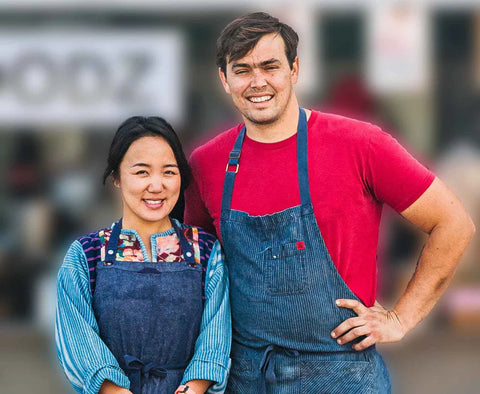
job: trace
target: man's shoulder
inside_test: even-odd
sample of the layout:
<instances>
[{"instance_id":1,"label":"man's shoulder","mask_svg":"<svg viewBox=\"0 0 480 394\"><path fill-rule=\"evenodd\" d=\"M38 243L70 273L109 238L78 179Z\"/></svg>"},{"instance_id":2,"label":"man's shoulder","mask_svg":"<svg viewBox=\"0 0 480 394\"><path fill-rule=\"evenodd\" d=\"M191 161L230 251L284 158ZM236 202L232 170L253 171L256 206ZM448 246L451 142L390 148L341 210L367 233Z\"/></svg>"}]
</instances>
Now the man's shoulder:
<instances>
[{"instance_id":1,"label":"man's shoulder","mask_svg":"<svg viewBox=\"0 0 480 394\"><path fill-rule=\"evenodd\" d=\"M351 118L337 114L312 110L311 121L309 124L313 134L319 136L333 138L337 141L355 140L354 141L369 139L376 134L383 133L380 127L372 123L365 121Z\"/></svg>"},{"instance_id":2,"label":"man's shoulder","mask_svg":"<svg viewBox=\"0 0 480 394\"><path fill-rule=\"evenodd\" d=\"M237 125L227 130L222 132L216 136L200 146L195 149L192 153L190 157L190 162L197 164L202 162L206 159L210 161L220 157L225 156L230 152L233 147L236 138L242 125Z\"/></svg>"}]
</instances>

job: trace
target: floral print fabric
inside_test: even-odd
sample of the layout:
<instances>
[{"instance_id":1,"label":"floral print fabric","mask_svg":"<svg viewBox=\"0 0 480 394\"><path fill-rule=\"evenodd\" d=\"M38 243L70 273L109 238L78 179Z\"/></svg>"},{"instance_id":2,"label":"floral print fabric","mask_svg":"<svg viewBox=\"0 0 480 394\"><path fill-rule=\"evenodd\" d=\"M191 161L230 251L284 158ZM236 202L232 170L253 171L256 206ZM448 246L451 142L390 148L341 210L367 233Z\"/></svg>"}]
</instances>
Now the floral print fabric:
<instances>
[{"instance_id":1,"label":"floral print fabric","mask_svg":"<svg viewBox=\"0 0 480 394\"><path fill-rule=\"evenodd\" d=\"M152 256L153 262L180 262L185 261L182 252L178 237L174 231L170 231L165 233L154 234L151 239L151 243L152 251L156 249L156 255ZM127 230L122 230L119 239L119 243L117 247L116 261L142 262L146 261L144 254L144 249L142 244L139 239L138 235L135 231ZM189 242L193 247L195 261L200 264L200 254L198 229L194 227L190 227L183 230L186 237ZM101 259L104 260L111 233L111 229L99 230L99 236L101 244Z\"/></svg>"}]
</instances>

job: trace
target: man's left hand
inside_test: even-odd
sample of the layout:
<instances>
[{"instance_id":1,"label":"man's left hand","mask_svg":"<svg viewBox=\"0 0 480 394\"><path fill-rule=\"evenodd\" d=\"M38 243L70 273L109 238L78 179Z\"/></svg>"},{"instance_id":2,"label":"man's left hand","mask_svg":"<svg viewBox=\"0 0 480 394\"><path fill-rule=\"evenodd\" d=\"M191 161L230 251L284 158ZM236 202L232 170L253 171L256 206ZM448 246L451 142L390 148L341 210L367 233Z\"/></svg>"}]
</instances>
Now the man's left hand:
<instances>
[{"instance_id":1,"label":"man's left hand","mask_svg":"<svg viewBox=\"0 0 480 394\"><path fill-rule=\"evenodd\" d=\"M405 336L405 331L395 311L386 310L377 301L373 307L367 307L357 300L351 299L338 299L335 304L339 307L352 309L358 316L347 319L332 331L331 336L336 339L339 344L343 345L352 341L359 337L365 336L365 338L351 347L358 352L378 343L398 342Z\"/></svg>"}]
</instances>

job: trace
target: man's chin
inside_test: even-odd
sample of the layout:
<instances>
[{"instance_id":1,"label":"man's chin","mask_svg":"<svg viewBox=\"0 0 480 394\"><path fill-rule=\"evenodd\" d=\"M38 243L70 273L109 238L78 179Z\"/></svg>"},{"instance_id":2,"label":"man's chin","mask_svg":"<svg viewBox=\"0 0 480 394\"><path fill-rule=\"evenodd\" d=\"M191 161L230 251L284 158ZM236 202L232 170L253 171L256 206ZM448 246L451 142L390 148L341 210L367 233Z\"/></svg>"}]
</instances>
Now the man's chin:
<instances>
[{"instance_id":1,"label":"man's chin","mask_svg":"<svg viewBox=\"0 0 480 394\"><path fill-rule=\"evenodd\" d=\"M256 115L250 114L245 114L247 115L243 115L252 123L258 125L268 125L273 123L278 120L278 116L271 115L267 114Z\"/></svg>"}]
</instances>

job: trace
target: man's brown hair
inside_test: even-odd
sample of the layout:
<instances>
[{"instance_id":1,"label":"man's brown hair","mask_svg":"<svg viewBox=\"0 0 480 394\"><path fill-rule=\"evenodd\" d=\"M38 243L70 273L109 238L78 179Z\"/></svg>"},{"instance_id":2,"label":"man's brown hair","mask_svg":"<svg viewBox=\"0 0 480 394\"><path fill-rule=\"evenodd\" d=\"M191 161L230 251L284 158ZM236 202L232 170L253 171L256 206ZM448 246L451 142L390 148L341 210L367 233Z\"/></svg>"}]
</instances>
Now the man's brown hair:
<instances>
[{"instance_id":1,"label":"man's brown hair","mask_svg":"<svg viewBox=\"0 0 480 394\"><path fill-rule=\"evenodd\" d=\"M264 35L274 33L279 34L283 39L285 46L285 52L291 69L297 55L298 35L291 27L286 24L280 22L279 19L263 12L256 12L247 14L234 20L225 27L218 38L216 45L216 64L226 76L226 67L227 61L237 60L243 57L254 48L257 43Z\"/></svg>"}]
</instances>

